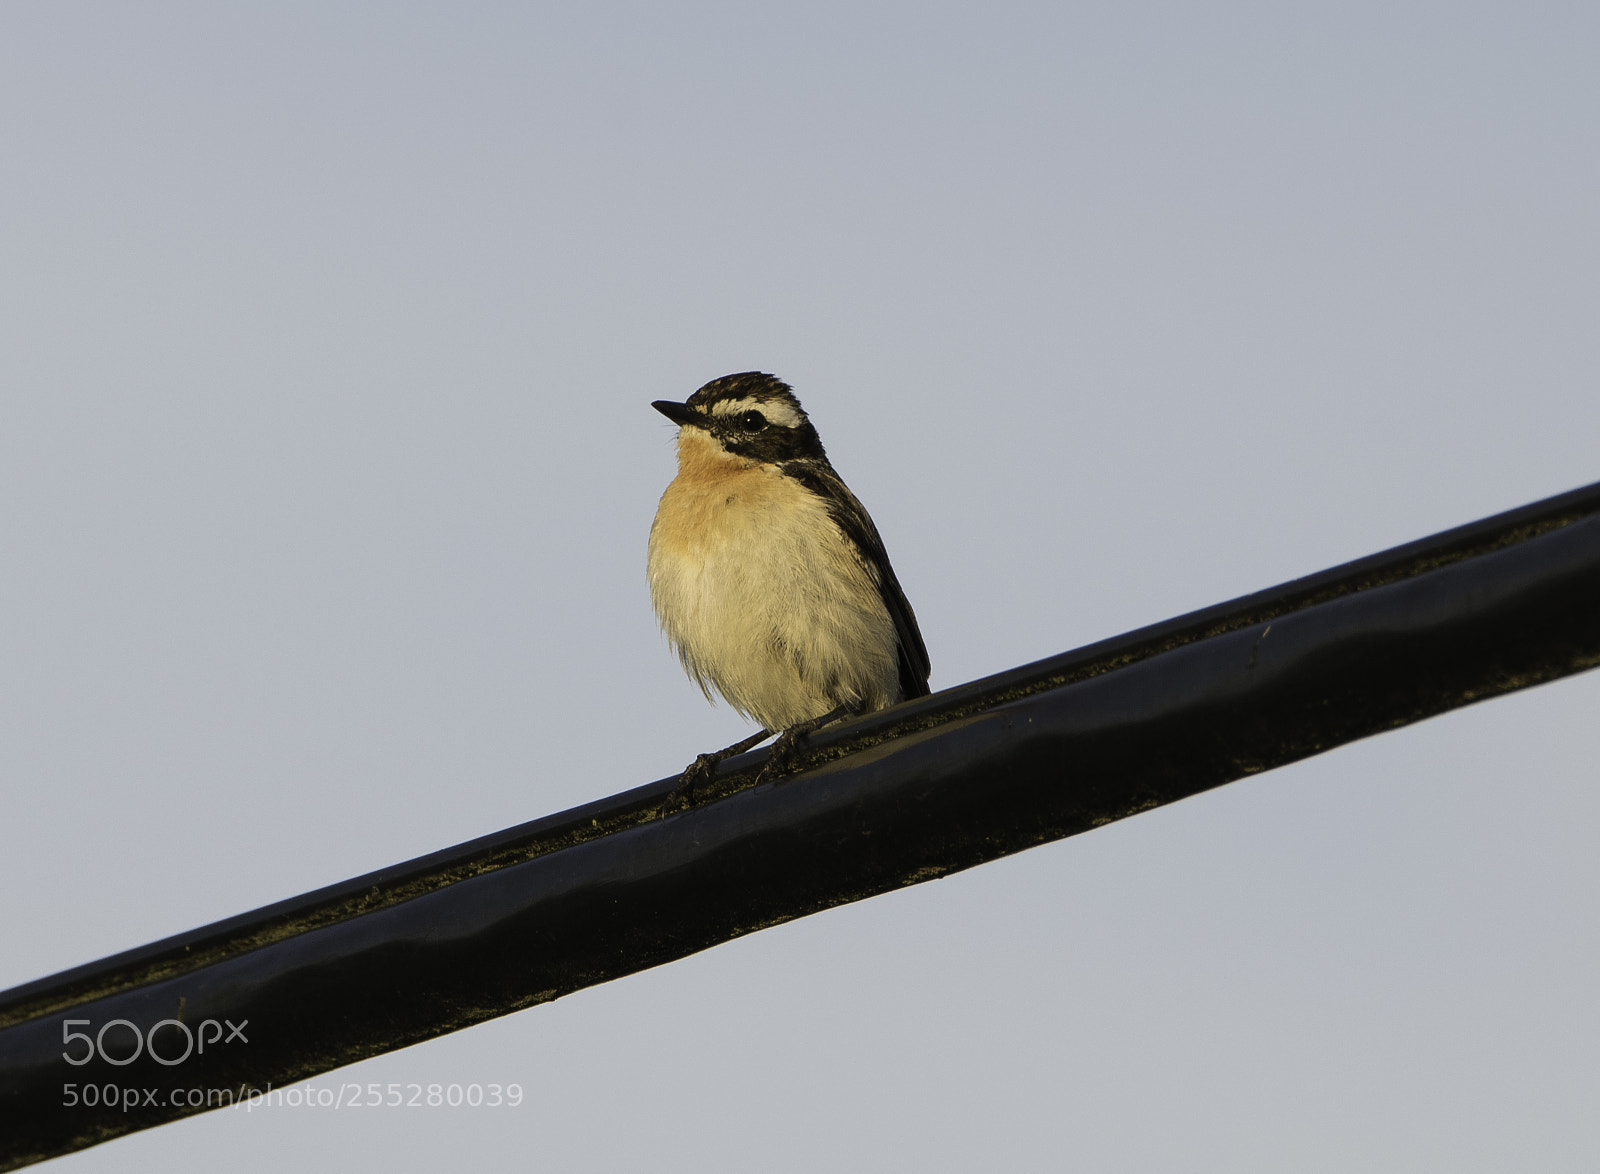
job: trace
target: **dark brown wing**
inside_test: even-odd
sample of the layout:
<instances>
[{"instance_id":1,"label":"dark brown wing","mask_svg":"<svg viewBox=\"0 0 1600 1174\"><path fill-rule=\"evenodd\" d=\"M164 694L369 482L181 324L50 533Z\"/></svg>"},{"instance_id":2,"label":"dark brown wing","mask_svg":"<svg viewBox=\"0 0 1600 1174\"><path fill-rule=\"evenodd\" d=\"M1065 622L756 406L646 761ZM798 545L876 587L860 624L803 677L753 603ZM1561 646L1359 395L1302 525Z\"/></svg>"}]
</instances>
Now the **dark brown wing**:
<instances>
[{"instance_id":1,"label":"dark brown wing","mask_svg":"<svg viewBox=\"0 0 1600 1174\"><path fill-rule=\"evenodd\" d=\"M785 462L781 467L785 473L825 500L831 517L855 547L877 584L897 634L900 691L905 699L929 695L930 661L912 609L900 586L875 525L865 509L826 460L800 460Z\"/></svg>"}]
</instances>

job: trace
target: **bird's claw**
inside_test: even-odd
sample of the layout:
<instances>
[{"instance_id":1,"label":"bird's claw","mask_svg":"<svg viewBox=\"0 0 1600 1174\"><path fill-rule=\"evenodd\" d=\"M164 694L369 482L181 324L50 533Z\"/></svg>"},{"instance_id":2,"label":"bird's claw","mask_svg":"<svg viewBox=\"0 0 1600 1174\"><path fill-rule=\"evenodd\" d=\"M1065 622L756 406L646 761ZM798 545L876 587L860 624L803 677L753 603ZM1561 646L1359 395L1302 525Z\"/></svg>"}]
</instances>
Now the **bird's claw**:
<instances>
[{"instance_id":1,"label":"bird's claw","mask_svg":"<svg viewBox=\"0 0 1600 1174\"><path fill-rule=\"evenodd\" d=\"M779 736L770 748L768 757L757 776L756 781L758 785L792 772L798 757L798 744L801 733L794 731L786 731Z\"/></svg>"},{"instance_id":2,"label":"bird's claw","mask_svg":"<svg viewBox=\"0 0 1600 1174\"><path fill-rule=\"evenodd\" d=\"M701 753L681 774L677 786L670 792L661 805L662 815L692 805L696 787L709 782L714 776L716 768L725 755L717 753Z\"/></svg>"}]
</instances>

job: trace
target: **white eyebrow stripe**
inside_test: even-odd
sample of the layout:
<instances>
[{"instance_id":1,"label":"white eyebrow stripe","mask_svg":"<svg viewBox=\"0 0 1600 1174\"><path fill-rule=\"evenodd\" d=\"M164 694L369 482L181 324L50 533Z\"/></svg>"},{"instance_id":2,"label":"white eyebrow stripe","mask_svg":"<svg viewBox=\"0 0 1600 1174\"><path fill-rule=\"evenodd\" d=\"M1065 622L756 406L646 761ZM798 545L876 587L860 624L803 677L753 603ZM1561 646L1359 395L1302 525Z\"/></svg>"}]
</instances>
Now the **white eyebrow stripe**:
<instances>
[{"instance_id":1,"label":"white eyebrow stripe","mask_svg":"<svg viewBox=\"0 0 1600 1174\"><path fill-rule=\"evenodd\" d=\"M760 411L770 423L789 428L795 428L801 423L800 417L792 405L782 399L762 400L751 397L742 397L737 399L720 401L712 406L711 412L714 417L724 417L738 415L751 410Z\"/></svg>"}]
</instances>

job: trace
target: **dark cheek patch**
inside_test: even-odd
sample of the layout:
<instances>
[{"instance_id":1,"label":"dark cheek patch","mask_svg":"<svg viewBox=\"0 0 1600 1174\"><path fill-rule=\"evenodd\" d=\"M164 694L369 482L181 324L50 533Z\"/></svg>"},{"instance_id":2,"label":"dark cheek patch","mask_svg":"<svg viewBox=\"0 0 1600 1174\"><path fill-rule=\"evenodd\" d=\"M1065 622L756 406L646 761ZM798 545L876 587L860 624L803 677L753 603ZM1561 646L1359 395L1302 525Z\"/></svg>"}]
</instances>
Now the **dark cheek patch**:
<instances>
[{"instance_id":1,"label":"dark cheek patch","mask_svg":"<svg viewBox=\"0 0 1600 1174\"><path fill-rule=\"evenodd\" d=\"M740 432L723 433L722 438L723 444L730 453L763 463L779 463L806 455L802 439L793 430L773 427L753 435Z\"/></svg>"}]
</instances>

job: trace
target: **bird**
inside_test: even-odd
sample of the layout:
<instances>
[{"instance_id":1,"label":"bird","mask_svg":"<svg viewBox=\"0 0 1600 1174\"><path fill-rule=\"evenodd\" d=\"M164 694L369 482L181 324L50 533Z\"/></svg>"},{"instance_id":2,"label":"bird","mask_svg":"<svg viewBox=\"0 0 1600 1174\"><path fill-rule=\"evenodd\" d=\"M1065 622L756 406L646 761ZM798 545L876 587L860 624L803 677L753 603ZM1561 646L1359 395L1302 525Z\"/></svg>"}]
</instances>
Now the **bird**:
<instances>
[{"instance_id":1,"label":"bird","mask_svg":"<svg viewBox=\"0 0 1600 1174\"><path fill-rule=\"evenodd\" d=\"M790 386L771 374L751 371L714 378L683 402L656 400L651 406L677 425L677 472L660 499L648 541L648 581L654 610L685 671L714 703L713 690L763 730L716 753L701 754L681 775L673 796L686 801L722 760L777 734L761 780L791 762L800 737L835 720L871 712L929 693L930 662L919 628L871 516L830 464L817 431Z\"/></svg>"}]
</instances>

